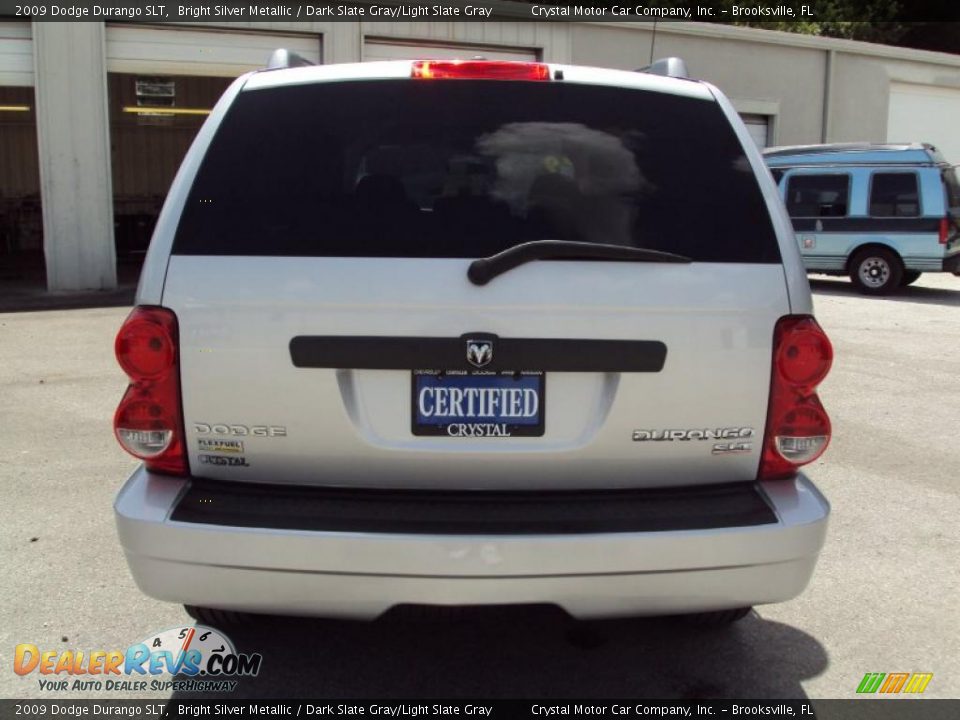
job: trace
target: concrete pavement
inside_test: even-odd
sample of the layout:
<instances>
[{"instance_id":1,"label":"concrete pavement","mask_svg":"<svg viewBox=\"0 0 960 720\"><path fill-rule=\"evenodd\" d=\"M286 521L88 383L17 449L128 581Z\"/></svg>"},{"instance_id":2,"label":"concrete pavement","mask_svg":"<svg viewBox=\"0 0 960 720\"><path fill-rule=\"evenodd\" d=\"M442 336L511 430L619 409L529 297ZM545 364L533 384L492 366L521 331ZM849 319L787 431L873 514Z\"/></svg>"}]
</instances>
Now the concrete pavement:
<instances>
[{"instance_id":1,"label":"concrete pavement","mask_svg":"<svg viewBox=\"0 0 960 720\"><path fill-rule=\"evenodd\" d=\"M928 275L895 298L864 298L845 280L813 280L818 318L836 345L836 365L820 393L835 426L832 446L810 473L834 506L827 545L810 588L796 601L764 608L728 631L701 632L664 620L612 621L575 629L558 610L529 608L468 611L456 618L424 620L393 613L372 624L276 619L230 633L240 650L265 654L262 674L239 687L237 696L362 697L565 697L852 697L864 672L933 671L926 697L960 697L960 572L960 474L957 470L957 430L960 426L960 278ZM116 538L110 509L114 494L136 463L121 451L112 437L111 416L126 383L112 356L112 338L127 311L126 307L0 314L0 554L5 580L0 586L0 697L103 697L105 693L44 693L35 674L23 679L12 672L14 645L29 642L43 649L121 649L157 631L190 622L181 608L142 597L130 578ZM169 697L169 693L147 692L136 697Z\"/></svg>"}]
</instances>

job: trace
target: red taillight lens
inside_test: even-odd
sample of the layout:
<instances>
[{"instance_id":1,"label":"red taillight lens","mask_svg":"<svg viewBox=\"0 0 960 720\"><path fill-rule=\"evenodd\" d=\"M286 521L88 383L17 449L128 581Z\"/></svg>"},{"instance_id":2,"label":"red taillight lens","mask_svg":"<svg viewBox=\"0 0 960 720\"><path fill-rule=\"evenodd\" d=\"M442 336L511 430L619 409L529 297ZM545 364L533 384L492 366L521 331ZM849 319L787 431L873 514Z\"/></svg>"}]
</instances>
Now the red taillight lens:
<instances>
[{"instance_id":1,"label":"red taillight lens","mask_svg":"<svg viewBox=\"0 0 960 720\"><path fill-rule=\"evenodd\" d=\"M127 319L116 337L115 346L116 358L123 369L131 378L148 379L158 378L170 371L174 364L175 350L171 337L170 320L166 315L158 314L144 308L136 308Z\"/></svg>"},{"instance_id":2,"label":"red taillight lens","mask_svg":"<svg viewBox=\"0 0 960 720\"><path fill-rule=\"evenodd\" d=\"M773 364L768 416L759 478L767 480L788 477L794 474L799 467L815 460L825 451L831 436L830 421L816 393L816 386L826 377L832 364L833 352L829 339L813 318L804 316L791 316L779 319L774 332Z\"/></svg>"},{"instance_id":3,"label":"red taillight lens","mask_svg":"<svg viewBox=\"0 0 960 720\"><path fill-rule=\"evenodd\" d=\"M461 60L447 61L422 60L413 62L412 77L418 79L475 79L544 81L550 78L549 66L541 63L510 61L499 61Z\"/></svg>"},{"instance_id":4,"label":"red taillight lens","mask_svg":"<svg viewBox=\"0 0 960 720\"><path fill-rule=\"evenodd\" d=\"M785 318L780 321L775 332L775 365L777 371L785 382L797 387L800 392L809 395L826 376L832 364L832 347L826 335L813 318Z\"/></svg>"},{"instance_id":5,"label":"red taillight lens","mask_svg":"<svg viewBox=\"0 0 960 720\"><path fill-rule=\"evenodd\" d=\"M131 312L118 333L115 344L117 360L131 380L115 414L114 427L116 437L125 450L143 461L149 470L182 475L187 473L179 382L177 320L172 310L155 307L137 307Z\"/></svg>"},{"instance_id":6,"label":"red taillight lens","mask_svg":"<svg viewBox=\"0 0 960 720\"><path fill-rule=\"evenodd\" d=\"M939 232L939 244L946 245L948 241L950 232L950 218L944 217L940 219Z\"/></svg>"}]
</instances>

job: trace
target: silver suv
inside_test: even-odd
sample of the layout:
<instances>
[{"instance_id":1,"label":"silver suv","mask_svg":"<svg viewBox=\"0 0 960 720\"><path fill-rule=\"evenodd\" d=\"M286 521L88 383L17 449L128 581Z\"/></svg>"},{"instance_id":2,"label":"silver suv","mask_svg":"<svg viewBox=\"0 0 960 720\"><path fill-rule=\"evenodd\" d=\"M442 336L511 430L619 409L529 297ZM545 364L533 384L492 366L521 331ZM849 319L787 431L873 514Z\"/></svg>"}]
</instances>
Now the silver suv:
<instances>
[{"instance_id":1,"label":"silver suv","mask_svg":"<svg viewBox=\"0 0 960 720\"><path fill-rule=\"evenodd\" d=\"M117 336L116 355L131 381L114 418L117 440L143 462L118 495L115 509L120 538L136 583L149 596L186 605L197 619L220 623L241 612L372 618L397 605L555 603L576 617L687 613L722 622L742 617L751 605L792 599L807 585L825 536L829 505L800 469L823 453L832 429L815 390L832 363L831 343L813 318L810 292L792 228L761 156L728 100L711 85L680 77L540 63L409 61L276 69L244 75L228 89L201 130L175 179L152 240L134 309Z\"/></svg>"}]
</instances>

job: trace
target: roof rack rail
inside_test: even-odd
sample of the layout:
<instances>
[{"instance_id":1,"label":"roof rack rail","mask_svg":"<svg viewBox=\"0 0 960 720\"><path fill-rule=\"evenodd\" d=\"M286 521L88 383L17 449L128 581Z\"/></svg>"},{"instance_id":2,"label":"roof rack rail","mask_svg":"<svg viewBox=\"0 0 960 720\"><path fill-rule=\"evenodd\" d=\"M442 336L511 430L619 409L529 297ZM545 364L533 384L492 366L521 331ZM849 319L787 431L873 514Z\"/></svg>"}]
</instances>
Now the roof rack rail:
<instances>
[{"instance_id":1,"label":"roof rack rail","mask_svg":"<svg viewBox=\"0 0 960 720\"><path fill-rule=\"evenodd\" d=\"M662 76L687 79L690 77L684 60L678 57L669 57L659 59L647 66L638 69L637 72L660 75Z\"/></svg>"},{"instance_id":2,"label":"roof rack rail","mask_svg":"<svg viewBox=\"0 0 960 720\"><path fill-rule=\"evenodd\" d=\"M770 147L763 149L763 154L768 157L820 154L826 155L836 153L859 152L900 152L914 150L927 150L935 152L936 148L932 144L919 142L905 143L877 142L862 141L856 142L828 143Z\"/></svg>"},{"instance_id":3,"label":"roof rack rail","mask_svg":"<svg viewBox=\"0 0 960 720\"><path fill-rule=\"evenodd\" d=\"M274 51L270 57L266 69L270 70L309 66L316 64L296 53L283 48Z\"/></svg>"}]
</instances>

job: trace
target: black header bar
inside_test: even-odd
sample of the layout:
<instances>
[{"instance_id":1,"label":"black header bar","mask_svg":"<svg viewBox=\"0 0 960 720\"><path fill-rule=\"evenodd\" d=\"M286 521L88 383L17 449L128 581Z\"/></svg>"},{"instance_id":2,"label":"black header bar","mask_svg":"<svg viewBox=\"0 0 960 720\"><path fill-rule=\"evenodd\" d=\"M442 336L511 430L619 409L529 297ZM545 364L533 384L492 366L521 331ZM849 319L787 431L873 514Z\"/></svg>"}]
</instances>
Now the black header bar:
<instances>
[{"instance_id":1,"label":"black header bar","mask_svg":"<svg viewBox=\"0 0 960 720\"><path fill-rule=\"evenodd\" d=\"M373 21L379 22L434 21L480 22L489 21L618 21L657 22L662 21L804 23L881 22L960 21L960 3L948 0L894 3L881 6L868 0L851 0L841 3L830 0L705 0L682 2L655 0L648 2L597 0L583 2L515 0L356 0L350 2L273 2L266 0L241 2L237 0L160 2L147 3L142 0L0 0L0 17L38 21L170 22L229 22L233 21L340 22Z\"/></svg>"}]
</instances>

